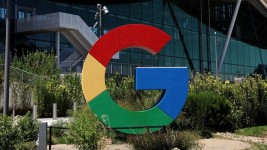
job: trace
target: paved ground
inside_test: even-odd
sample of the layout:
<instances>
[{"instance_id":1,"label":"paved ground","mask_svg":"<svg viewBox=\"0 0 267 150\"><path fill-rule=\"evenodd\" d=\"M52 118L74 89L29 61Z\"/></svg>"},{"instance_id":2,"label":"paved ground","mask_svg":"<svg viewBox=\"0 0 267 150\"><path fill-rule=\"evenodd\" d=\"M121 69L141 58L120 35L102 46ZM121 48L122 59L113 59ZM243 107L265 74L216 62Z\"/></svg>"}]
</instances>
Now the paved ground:
<instances>
[{"instance_id":1,"label":"paved ground","mask_svg":"<svg viewBox=\"0 0 267 150\"><path fill-rule=\"evenodd\" d=\"M263 144L267 145L267 138L253 137L247 136L243 136L237 135L230 133L217 133L215 134L217 138L207 139L202 139L199 141L202 148L202 150L242 150L250 148L251 146L250 142L260 143ZM106 150L133 150L133 148L126 144L111 144L113 145L108 145L103 149ZM73 146L62 144L58 145L52 145L52 149L55 150L78 150L78 149L73 147Z\"/></svg>"},{"instance_id":2,"label":"paved ground","mask_svg":"<svg viewBox=\"0 0 267 150\"><path fill-rule=\"evenodd\" d=\"M243 142L234 140L222 139L203 139L199 141L201 142L200 143L203 150L241 150L246 149L251 147L251 144L247 143L248 142Z\"/></svg>"},{"instance_id":3,"label":"paved ground","mask_svg":"<svg viewBox=\"0 0 267 150\"><path fill-rule=\"evenodd\" d=\"M105 146L103 150L133 150L133 148L126 144L111 144L113 145L109 145ZM78 150L78 149L70 145L63 144L60 144L56 145L52 145L51 149L54 150Z\"/></svg>"}]
</instances>

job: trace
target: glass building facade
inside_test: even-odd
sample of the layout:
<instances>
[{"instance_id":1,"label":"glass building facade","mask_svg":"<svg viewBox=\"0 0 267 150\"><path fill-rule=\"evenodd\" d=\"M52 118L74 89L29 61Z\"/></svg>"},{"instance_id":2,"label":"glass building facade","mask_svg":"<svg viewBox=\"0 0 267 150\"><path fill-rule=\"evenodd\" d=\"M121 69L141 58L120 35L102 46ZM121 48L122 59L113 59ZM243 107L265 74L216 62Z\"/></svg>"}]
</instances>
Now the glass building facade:
<instances>
[{"instance_id":1,"label":"glass building facade","mask_svg":"<svg viewBox=\"0 0 267 150\"><path fill-rule=\"evenodd\" d=\"M235 3L215 1L209 3L209 10L206 9L208 1L204 0L200 2L181 0L170 1L160 0L123 0L112 1L68 0L19 0L12 3L12 14L13 18L20 19L26 18L30 16L47 14L57 12L62 12L79 15L88 26L92 26L96 23L95 16L97 9L96 4L101 3L107 6L110 13L103 16L103 28L105 33L114 28L122 25L139 23L153 26L163 30L173 38L158 55L153 55L141 49L134 48L126 49L120 53L120 59L111 59L111 63L125 64L129 64L137 66L185 66L197 72L208 71L215 73L216 67L216 54L215 50L217 50L217 59L219 61L225 41ZM252 73L259 64L266 64L267 53L265 45L260 42L255 42L255 37L245 38L245 30L242 30L242 12L245 11L247 3L241 5L236 25L233 32L233 35L230 41L221 72L223 79L233 80L236 76ZM55 49L56 42L56 33L52 32L23 34L16 34L16 29L14 29L14 41L13 46L16 50L19 53L25 50L50 50ZM0 24L1 26L0 49L4 49L4 21L6 8L2 1L0 4ZM62 62L74 49L67 39L62 36L60 46L62 50ZM257 9L252 6L252 12L257 12ZM253 27L248 28L249 32L253 33ZM94 32L98 33L98 28L92 28ZM252 22L248 17L247 21ZM259 13L253 15L259 15L262 17ZM216 31L216 40L214 34Z\"/></svg>"}]
</instances>

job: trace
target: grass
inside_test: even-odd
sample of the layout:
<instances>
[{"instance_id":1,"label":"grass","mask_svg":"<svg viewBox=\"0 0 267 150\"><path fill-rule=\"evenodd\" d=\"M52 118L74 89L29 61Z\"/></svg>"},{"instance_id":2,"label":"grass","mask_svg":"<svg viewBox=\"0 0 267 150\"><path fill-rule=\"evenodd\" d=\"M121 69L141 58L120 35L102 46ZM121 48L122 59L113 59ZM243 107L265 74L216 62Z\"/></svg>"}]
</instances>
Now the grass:
<instances>
[{"instance_id":1,"label":"grass","mask_svg":"<svg viewBox=\"0 0 267 150\"><path fill-rule=\"evenodd\" d=\"M251 136L262 137L266 137L267 135L267 126L256 126L258 127L254 127L239 129L236 131L234 132L237 134L247 136Z\"/></svg>"},{"instance_id":2,"label":"grass","mask_svg":"<svg viewBox=\"0 0 267 150\"><path fill-rule=\"evenodd\" d=\"M250 143L252 146L249 148L244 150L266 150L267 149L267 145L256 143Z\"/></svg>"}]
</instances>

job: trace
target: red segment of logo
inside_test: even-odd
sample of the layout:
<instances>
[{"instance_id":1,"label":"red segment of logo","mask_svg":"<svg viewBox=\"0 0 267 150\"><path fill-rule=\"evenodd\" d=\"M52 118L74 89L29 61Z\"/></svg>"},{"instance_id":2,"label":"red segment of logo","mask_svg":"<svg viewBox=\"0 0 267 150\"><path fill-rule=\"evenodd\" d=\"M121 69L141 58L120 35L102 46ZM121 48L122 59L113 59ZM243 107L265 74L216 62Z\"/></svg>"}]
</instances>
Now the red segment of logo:
<instances>
[{"instance_id":1,"label":"red segment of logo","mask_svg":"<svg viewBox=\"0 0 267 150\"><path fill-rule=\"evenodd\" d=\"M169 35L156 28L147 25L141 24L129 24L114 29L110 31L99 39L92 48L89 53L105 67L107 67L108 64L113 55L120 51L124 49L131 48L140 48L144 49L148 51L152 54L155 54L159 52L166 44L171 38ZM149 39L151 40L146 40Z\"/></svg>"}]
</instances>

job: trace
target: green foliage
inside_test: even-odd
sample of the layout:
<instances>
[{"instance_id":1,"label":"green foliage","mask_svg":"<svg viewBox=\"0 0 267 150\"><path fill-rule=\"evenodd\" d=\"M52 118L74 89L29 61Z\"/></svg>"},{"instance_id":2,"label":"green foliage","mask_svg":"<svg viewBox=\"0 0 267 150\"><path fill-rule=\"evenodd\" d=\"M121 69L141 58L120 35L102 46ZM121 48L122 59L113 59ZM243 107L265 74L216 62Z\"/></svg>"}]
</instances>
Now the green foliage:
<instances>
[{"instance_id":1,"label":"green foliage","mask_svg":"<svg viewBox=\"0 0 267 150\"><path fill-rule=\"evenodd\" d=\"M67 114L67 110L72 108L73 104L73 102L77 102L77 106L78 105L84 104L85 100L82 91L80 82L80 77L76 74L73 75L69 74L70 75L65 75L61 80L55 81L49 81L41 79L35 80L33 94L34 92L34 103L37 104L38 108L38 115L41 117L51 117L52 115L52 104L57 102L57 106L58 112L57 111L58 116L66 116Z\"/></svg>"},{"instance_id":2,"label":"green foliage","mask_svg":"<svg viewBox=\"0 0 267 150\"><path fill-rule=\"evenodd\" d=\"M178 148L182 150L196 149L200 148L198 144L197 143L197 139L198 141L199 137L196 133L189 131L169 131L165 133L158 132L160 133L147 134L143 135L133 135L128 138L128 142L133 145L136 150L156 150L160 149L163 150L167 150L175 148Z\"/></svg>"},{"instance_id":3,"label":"green foliage","mask_svg":"<svg viewBox=\"0 0 267 150\"><path fill-rule=\"evenodd\" d=\"M34 143L36 142L24 142L26 143L21 143L17 144L14 146L16 150L36 150L38 148L36 144Z\"/></svg>"},{"instance_id":4,"label":"green foliage","mask_svg":"<svg viewBox=\"0 0 267 150\"><path fill-rule=\"evenodd\" d=\"M102 131L101 133L100 128L101 125L96 116L94 116L94 115L88 107L84 107L84 108L77 110L75 114L74 112L73 120L69 123L68 128L69 128L68 131L67 140L69 144L73 144L78 148L84 150L94 150L98 148L99 147L99 143L98 142L100 139L102 135Z\"/></svg>"},{"instance_id":5,"label":"green foliage","mask_svg":"<svg viewBox=\"0 0 267 150\"><path fill-rule=\"evenodd\" d=\"M206 93L199 93L197 94L193 93L189 93L186 104L185 104L184 108L184 112L186 112L188 117L189 117L196 129L201 130L206 129L204 128L209 128L220 131L224 131L232 128L230 121L229 123L229 121L231 110L231 105L229 101L228 101L223 97L217 94L205 92Z\"/></svg>"},{"instance_id":6,"label":"green foliage","mask_svg":"<svg viewBox=\"0 0 267 150\"><path fill-rule=\"evenodd\" d=\"M12 63L12 67L15 67L23 70L29 72L39 75L51 77L54 77L59 76L59 71L56 67L57 60L56 59L55 55L52 53L37 51L36 51L32 53L26 53L28 54L21 56L23 57L14 57Z\"/></svg>"},{"instance_id":7,"label":"green foliage","mask_svg":"<svg viewBox=\"0 0 267 150\"><path fill-rule=\"evenodd\" d=\"M259 137L266 136L267 130L267 126L259 126L255 127L252 127L239 129L234 132L241 135L250 136L255 136Z\"/></svg>"},{"instance_id":8,"label":"green foliage","mask_svg":"<svg viewBox=\"0 0 267 150\"><path fill-rule=\"evenodd\" d=\"M52 139L51 137L52 141L52 144L67 144L66 138L68 130L67 131L67 126L68 126L67 122L66 122L62 120L58 120L58 121L52 124ZM49 136L46 137L49 138Z\"/></svg>"},{"instance_id":9,"label":"green foliage","mask_svg":"<svg viewBox=\"0 0 267 150\"><path fill-rule=\"evenodd\" d=\"M17 139L16 129L13 125L13 122L11 117L3 116L1 113L0 116L0 149L13 149L13 147L17 142L16 137Z\"/></svg>"},{"instance_id":10,"label":"green foliage","mask_svg":"<svg viewBox=\"0 0 267 150\"><path fill-rule=\"evenodd\" d=\"M219 79L215 79L211 74L196 74L190 85L190 93L195 93L195 94L208 92L212 93L216 95L221 95L224 99L229 101L231 105L231 111L229 121L233 124L235 128L255 126L256 125L263 125L267 123L267 81L262 79L261 76L255 75L245 77L242 81L242 83L236 84L232 84L228 81L223 82Z\"/></svg>"},{"instance_id":11,"label":"green foliage","mask_svg":"<svg viewBox=\"0 0 267 150\"><path fill-rule=\"evenodd\" d=\"M107 77L106 81L106 85L109 92L112 98L121 106L127 109L132 110L144 110L148 109L152 107L156 104L159 99L161 95L161 91L157 90L145 91L136 91L134 85L134 80L133 76L130 76L124 77L117 73L113 76L111 76Z\"/></svg>"},{"instance_id":12,"label":"green foliage","mask_svg":"<svg viewBox=\"0 0 267 150\"><path fill-rule=\"evenodd\" d=\"M0 115L0 149L11 149L20 148L20 146L25 145L29 145L25 143L31 142L35 142L37 139L38 130L38 126L37 121L33 120L32 119L30 114L28 112L28 114L22 117L16 118L18 119L14 122L11 117Z\"/></svg>"},{"instance_id":13,"label":"green foliage","mask_svg":"<svg viewBox=\"0 0 267 150\"><path fill-rule=\"evenodd\" d=\"M17 135L18 139L20 139L20 142L36 141L38 137L37 138L38 132L38 124L37 120L33 120L31 114L29 113L28 112L25 116L21 117L18 118L16 127Z\"/></svg>"},{"instance_id":14,"label":"green foliage","mask_svg":"<svg viewBox=\"0 0 267 150\"><path fill-rule=\"evenodd\" d=\"M260 76L257 76L251 77L250 76L244 79L242 84L234 86L233 94L234 96L233 100L233 104L237 111L238 110L242 112L242 113L240 121L241 121L243 126L245 127L257 125L263 125L267 123L267 84L266 80L262 80Z\"/></svg>"}]
</instances>

